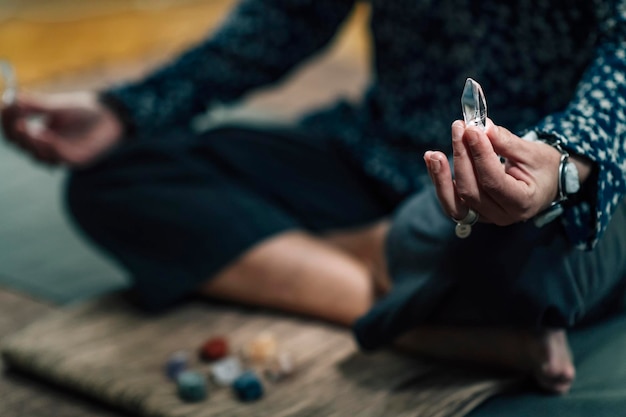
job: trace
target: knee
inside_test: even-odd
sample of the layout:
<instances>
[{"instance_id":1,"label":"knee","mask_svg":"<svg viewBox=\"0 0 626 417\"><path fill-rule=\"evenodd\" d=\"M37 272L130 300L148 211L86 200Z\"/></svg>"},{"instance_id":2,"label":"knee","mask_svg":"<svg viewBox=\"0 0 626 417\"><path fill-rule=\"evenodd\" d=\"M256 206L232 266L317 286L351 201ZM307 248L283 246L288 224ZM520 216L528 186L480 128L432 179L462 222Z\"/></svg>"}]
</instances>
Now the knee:
<instances>
[{"instance_id":1,"label":"knee","mask_svg":"<svg viewBox=\"0 0 626 417\"><path fill-rule=\"evenodd\" d=\"M97 163L88 167L70 171L64 183L63 196L64 209L68 214L70 218L83 228L88 227L94 223L105 220L111 216L114 211L123 211L133 193L126 191L131 184L134 188L139 184L143 184L153 170L151 170L160 163L157 157L168 153L157 147L153 148L143 143L129 144L116 149Z\"/></svg>"},{"instance_id":2,"label":"knee","mask_svg":"<svg viewBox=\"0 0 626 417\"><path fill-rule=\"evenodd\" d=\"M437 267L447 257L455 242L453 223L443 212L440 207L433 190L427 189L412 197L403 204L394 215L385 242L385 254L389 272L393 281L420 275Z\"/></svg>"},{"instance_id":3,"label":"knee","mask_svg":"<svg viewBox=\"0 0 626 417\"><path fill-rule=\"evenodd\" d=\"M84 231L91 233L97 228L101 226L108 212L106 205L106 200L105 196L108 192L111 186L104 183L95 176L88 172L73 171L68 174L64 184L63 195L63 207L69 218L74 224Z\"/></svg>"}]
</instances>

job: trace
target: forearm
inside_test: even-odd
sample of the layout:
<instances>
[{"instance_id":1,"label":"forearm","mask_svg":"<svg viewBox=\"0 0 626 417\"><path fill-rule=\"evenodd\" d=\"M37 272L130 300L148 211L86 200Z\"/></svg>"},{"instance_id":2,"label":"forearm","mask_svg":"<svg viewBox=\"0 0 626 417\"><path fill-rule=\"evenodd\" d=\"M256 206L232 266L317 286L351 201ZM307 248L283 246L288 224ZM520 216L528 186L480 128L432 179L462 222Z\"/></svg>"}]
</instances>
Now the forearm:
<instances>
[{"instance_id":1,"label":"forearm","mask_svg":"<svg viewBox=\"0 0 626 417\"><path fill-rule=\"evenodd\" d=\"M580 248L589 249L594 247L606 229L613 213L626 192L626 167L622 164L626 157L626 149L623 145L626 140L626 101L622 98L626 96L626 17L615 10L601 25L600 35L595 57L586 70L569 105L561 112L549 115L533 129L541 136L555 136L573 157L585 186L586 192L584 199L578 199L576 204L569 205L564 214L566 230L572 242ZM593 178L593 185L588 181Z\"/></svg>"},{"instance_id":2,"label":"forearm","mask_svg":"<svg viewBox=\"0 0 626 417\"><path fill-rule=\"evenodd\" d=\"M354 0L324 0L316 2L304 2L293 0L245 0L233 10L221 28L207 40L184 53L176 60L160 68L143 80L115 87L104 92L108 99L116 101L119 108L126 112L133 131L141 136L147 136L169 126L180 126L189 122L191 118L217 103L229 103L237 100L250 90L275 82L301 61L324 46L333 36L337 28L353 7Z\"/></svg>"}]
</instances>

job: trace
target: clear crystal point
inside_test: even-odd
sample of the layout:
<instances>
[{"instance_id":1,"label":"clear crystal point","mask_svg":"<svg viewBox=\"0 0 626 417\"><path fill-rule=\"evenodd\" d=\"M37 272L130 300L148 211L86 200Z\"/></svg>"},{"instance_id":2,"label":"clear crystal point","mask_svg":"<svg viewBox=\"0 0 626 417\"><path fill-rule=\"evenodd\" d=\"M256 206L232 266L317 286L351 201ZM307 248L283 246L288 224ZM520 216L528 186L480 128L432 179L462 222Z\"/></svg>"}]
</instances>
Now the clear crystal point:
<instances>
[{"instance_id":1,"label":"clear crystal point","mask_svg":"<svg viewBox=\"0 0 626 417\"><path fill-rule=\"evenodd\" d=\"M471 78L467 78L461 98L462 109L465 123L469 126L478 126L483 130L485 130L487 114L487 109L485 97L480 84Z\"/></svg>"},{"instance_id":2,"label":"clear crystal point","mask_svg":"<svg viewBox=\"0 0 626 417\"><path fill-rule=\"evenodd\" d=\"M2 105L5 106L11 105L14 101L16 97L17 91L16 81L15 76L12 65L8 61L4 60L0 60L0 100Z\"/></svg>"}]
</instances>

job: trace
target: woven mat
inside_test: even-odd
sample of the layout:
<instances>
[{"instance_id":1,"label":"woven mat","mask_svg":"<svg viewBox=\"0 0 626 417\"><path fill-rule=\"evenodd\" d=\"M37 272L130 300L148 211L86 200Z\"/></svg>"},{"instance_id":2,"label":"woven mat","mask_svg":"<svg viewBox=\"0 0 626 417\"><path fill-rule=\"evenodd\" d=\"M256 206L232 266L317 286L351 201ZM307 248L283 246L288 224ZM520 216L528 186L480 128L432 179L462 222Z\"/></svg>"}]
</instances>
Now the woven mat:
<instances>
[{"instance_id":1,"label":"woven mat","mask_svg":"<svg viewBox=\"0 0 626 417\"><path fill-rule=\"evenodd\" d=\"M358 351L349 331L316 321L225 305L217 305L204 302L191 302L159 316L151 316L138 311L116 297L110 297L58 312L37 322L4 340L1 352L8 365L144 417L265 416L382 416L459 417L465 415L486 399L509 388L514 381L502 375L404 356L393 352L363 354ZM242 346L261 332L271 332L276 336L281 349L291 352L297 364L297 371L287 379L277 382L263 381L266 394L254 403L240 403L229 388L211 387L209 398L199 403L185 403L176 396L176 387L163 374L163 363L170 353L183 349L194 351L209 337L226 334L232 347ZM196 360L192 368L208 373L208 365Z\"/></svg>"}]
</instances>

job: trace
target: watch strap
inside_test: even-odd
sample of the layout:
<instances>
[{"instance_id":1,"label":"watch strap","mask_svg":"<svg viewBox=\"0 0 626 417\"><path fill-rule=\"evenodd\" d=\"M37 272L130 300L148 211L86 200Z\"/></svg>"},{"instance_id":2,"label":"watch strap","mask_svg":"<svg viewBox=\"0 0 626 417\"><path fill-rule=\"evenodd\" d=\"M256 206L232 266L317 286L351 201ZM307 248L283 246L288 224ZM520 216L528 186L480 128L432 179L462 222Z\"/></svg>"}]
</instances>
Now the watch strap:
<instances>
[{"instance_id":1,"label":"watch strap","mask_svg":"<svg viewBox=\"0 0 626 417\"><path fill-rule=\"evenodd\" d=\"M578 171L574 163L570 159L570 155L568 151L564 149L557 137L552 135L539 137L533 130L523 137L527 140L535 140L543 142L553 147L560 152L561 156L558 171L558 193L556 199L545 209L536 215L533 219L534 223L537 227L541 227L559 217L564 211L563 205L569 198L569 196L577 192L580 188L580 183L578 179ZM575 177L575 181L570 180Z\"/></svg>"}]
</instances>

